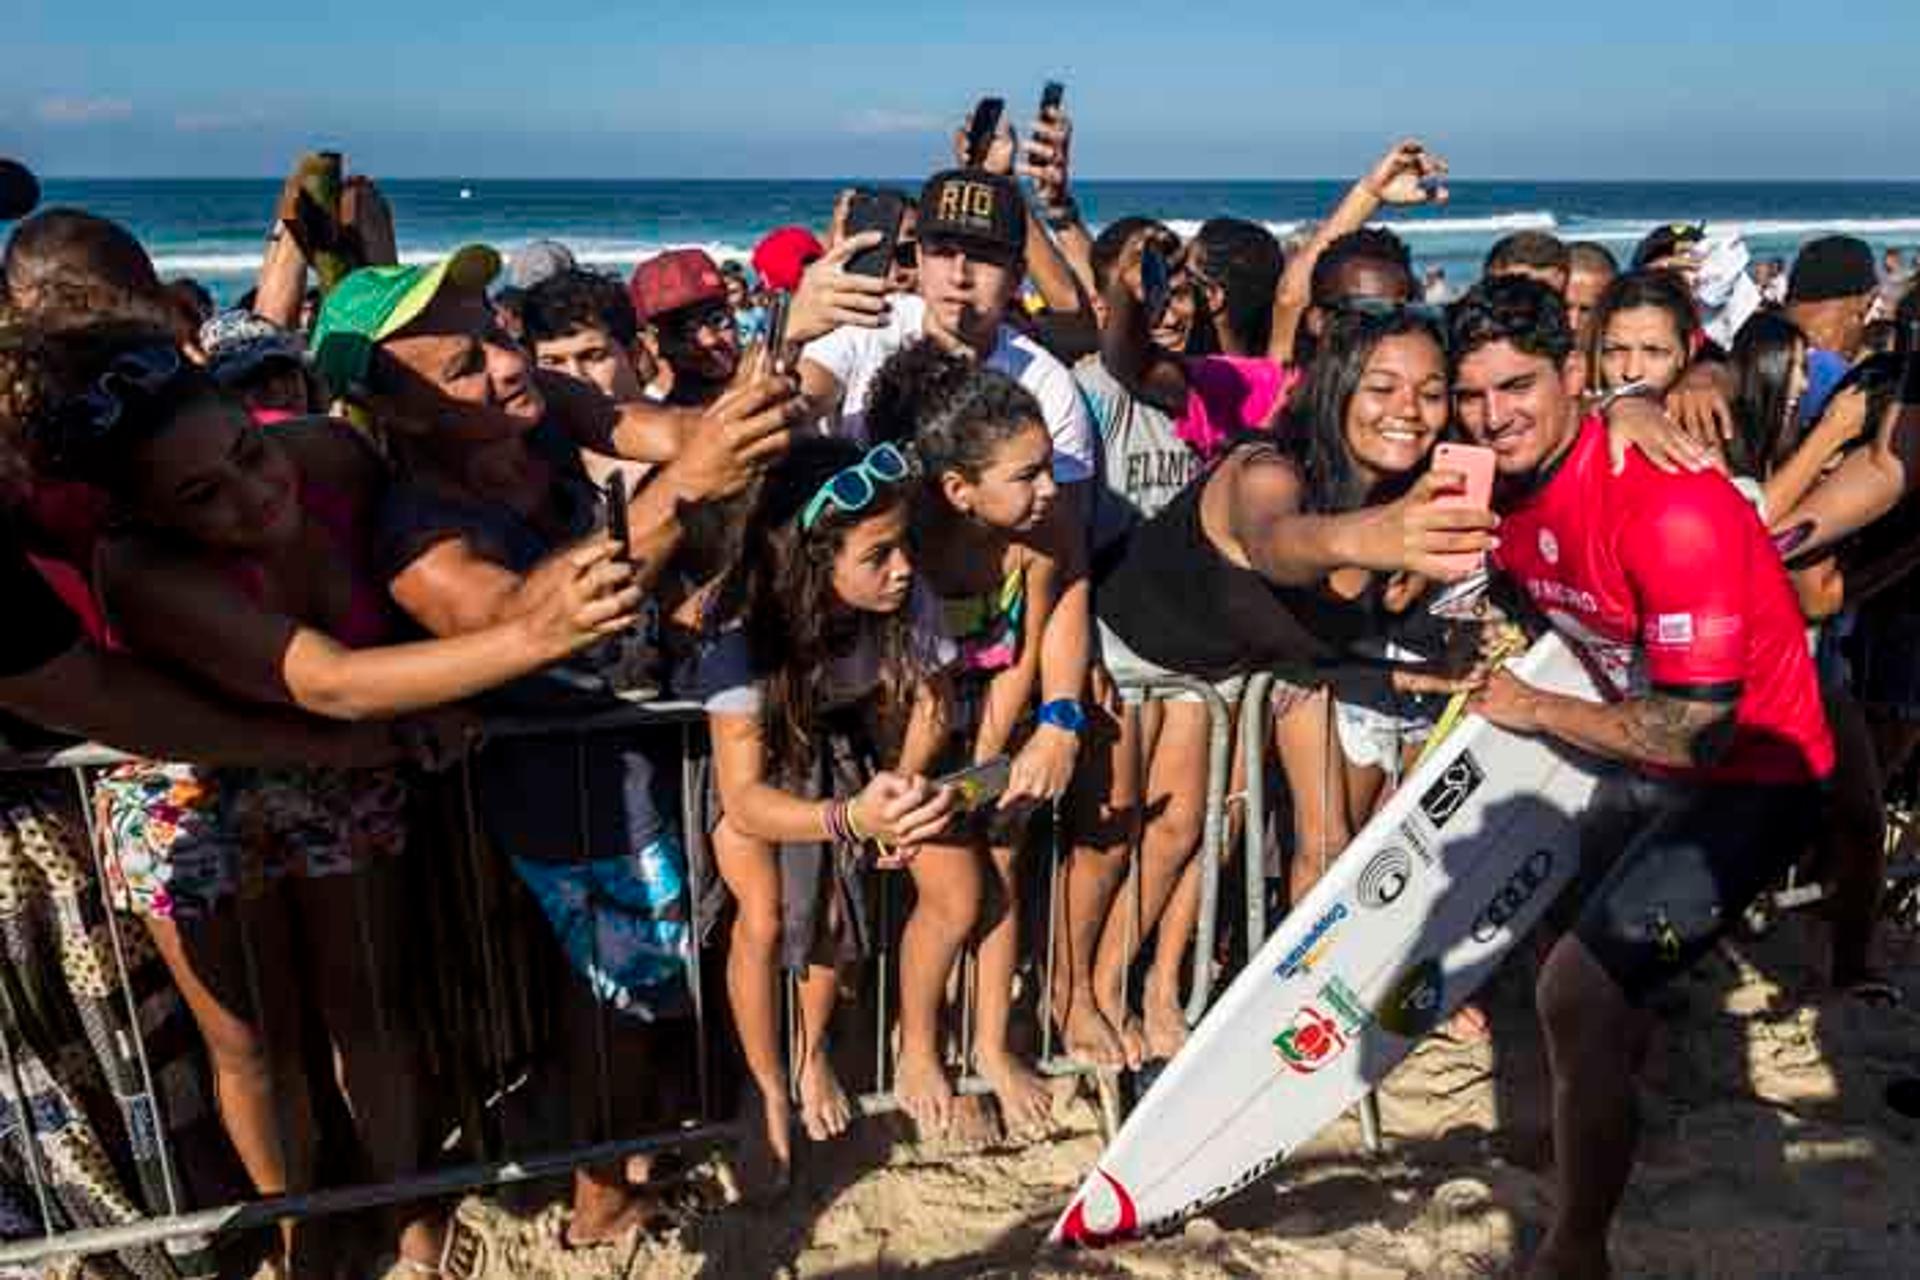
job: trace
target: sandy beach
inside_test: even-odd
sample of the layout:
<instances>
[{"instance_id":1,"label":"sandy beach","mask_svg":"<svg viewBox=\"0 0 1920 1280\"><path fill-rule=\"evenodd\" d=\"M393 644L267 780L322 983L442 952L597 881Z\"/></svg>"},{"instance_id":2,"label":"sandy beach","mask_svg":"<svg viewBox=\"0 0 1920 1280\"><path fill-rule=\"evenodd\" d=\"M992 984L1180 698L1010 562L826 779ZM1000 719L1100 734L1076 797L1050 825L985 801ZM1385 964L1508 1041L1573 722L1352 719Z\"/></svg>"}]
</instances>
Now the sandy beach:
<instances>
[{"instance_id":1,"label":"sandy beach","mask_svg":"<svg viewBox=\"0 0 1920 1280\"><path fill-rule=\"evenodd\" d=\"M1279 1172L1165 1239L1091 1254L1048 1252L1043 1236L1100 1150L1095 1108L1083 1097L1063 1102L1054 1138L1025 1146L971 1151L909 1143L902 1123L876 1119L828 1152L808 1151L792 1196L772 1209L736 1208L623 1248L566 1254L553 1247L559 1209L536 1196L509 1205L470 1200L461 1213L487 1237L486 1279L795 1277L816 1280L892 1275L939 1277L1299 1277L1356 1280L1504 1276L1544 1230L1551 1193L1541 1045L1531 1023L1524 963L1512 965L1486 994L1496 1033L1491 1045L1428 1039L1390 1079L1381 1096L1388 1150L1369 1156L1353 1117L1342 1119ZM1920 1263L1920 1128L1888 1112L1881 1098L1886 1080L1920 1067L1920 949L1898 932L1883 947L1886 968L1906 994L1906 1009L1888 1011L1823 991L1815 966L1825 926L1793 918L1759 939L1730 941L1667 994L1643 1100L1644 1142L1614 1239L1622 1276L1710 1278L1913 1276Z\"/></svg>"}]
</instances>

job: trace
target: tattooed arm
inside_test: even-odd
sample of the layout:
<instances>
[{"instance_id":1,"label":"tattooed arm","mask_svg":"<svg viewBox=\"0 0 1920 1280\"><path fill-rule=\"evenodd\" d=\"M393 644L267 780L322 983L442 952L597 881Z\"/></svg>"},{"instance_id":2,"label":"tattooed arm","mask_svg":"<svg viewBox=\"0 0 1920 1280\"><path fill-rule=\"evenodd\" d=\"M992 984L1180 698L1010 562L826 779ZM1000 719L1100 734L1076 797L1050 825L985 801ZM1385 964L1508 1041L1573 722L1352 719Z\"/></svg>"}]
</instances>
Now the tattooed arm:
<instances>
[{"instance_id":1,"label":"tattooed arm","mask_svg":"<svg viewBox=\"0 0 1920 1280\"><path fill-rule=\"evenodd\" d=\"M1476 695L1471 708L1498 726L1517 733L1544 734L1610 760L1675 768L1698 768L1711 765L1725 753L1733 738L1738 692L1715 687L1710 698L1660 691L1614 703L1595 703L1534 688L1505 671L1498 671Z\"/></svg>"}]
</instances>

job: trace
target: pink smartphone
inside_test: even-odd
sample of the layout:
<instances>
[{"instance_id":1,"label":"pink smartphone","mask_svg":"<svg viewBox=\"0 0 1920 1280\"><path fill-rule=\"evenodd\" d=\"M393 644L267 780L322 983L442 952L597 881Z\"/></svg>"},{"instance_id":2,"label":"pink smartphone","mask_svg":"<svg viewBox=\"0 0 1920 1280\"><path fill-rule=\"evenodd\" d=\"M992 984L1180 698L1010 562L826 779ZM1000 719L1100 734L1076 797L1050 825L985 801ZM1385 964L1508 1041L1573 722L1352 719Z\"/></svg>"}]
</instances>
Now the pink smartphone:
<instances>
[{"instance_id":1,"label":"pink smartphone","mask_svg":"<svg viewBox=\"0 0 1920 1280\"><path fill-rule=\"evenodd\" d=\"M1441 505L1478 509L1490 509L1495 467L1495 453L1484 446L1444 442L1435 446L1430 466L1437 471L1452 472L1465 478L1465 488L1438 499ZM1453 560L1464 573L1481 568L1483 557L1471 552L1448 558Z\"/></svg>"}]
</instances>

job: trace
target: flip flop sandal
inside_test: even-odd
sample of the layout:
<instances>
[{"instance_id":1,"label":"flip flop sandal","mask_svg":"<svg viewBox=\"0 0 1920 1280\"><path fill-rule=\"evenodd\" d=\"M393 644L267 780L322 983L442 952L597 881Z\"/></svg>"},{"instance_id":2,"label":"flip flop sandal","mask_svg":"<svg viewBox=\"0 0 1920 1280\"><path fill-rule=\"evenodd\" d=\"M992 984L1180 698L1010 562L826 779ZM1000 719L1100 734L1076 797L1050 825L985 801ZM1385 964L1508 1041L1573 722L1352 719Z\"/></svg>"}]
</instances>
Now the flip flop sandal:
<instances>
[{"instance_id":1,"label":"flip flop sandal","mask_svg":"<svg viewBox=\"0 0 1920 1280\"><path fill-rule=\"evenodd\" d=\"M1870 976L1850 983L1844 989L1846 995L1871 1007L1883 1009L1898 1009L1904 1005L1904 994L1901 989L1883 978Z\"/></svg>"}]
</instances>

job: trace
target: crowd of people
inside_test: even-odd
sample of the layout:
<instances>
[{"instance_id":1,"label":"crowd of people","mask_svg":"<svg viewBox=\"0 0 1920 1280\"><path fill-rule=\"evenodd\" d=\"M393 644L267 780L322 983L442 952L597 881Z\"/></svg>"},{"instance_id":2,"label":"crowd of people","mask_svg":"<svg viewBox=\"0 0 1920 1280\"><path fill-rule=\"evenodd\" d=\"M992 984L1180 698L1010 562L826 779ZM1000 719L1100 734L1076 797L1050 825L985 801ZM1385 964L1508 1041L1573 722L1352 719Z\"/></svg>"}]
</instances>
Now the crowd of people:
<instances>
[{"instance_id":1,"label":"crowd of people","mask_svg":"<svg viewBox=\"0 0 1920 1280\"><path fill-rule=\"evenodd\" d=\"M1212 218L1188 239L1145 215L1088 227L1073 198L1070 120L1052 106L1017 139L1008 125L909 194L897 228L851 230L852 194L818 228L780 227L742 265L675 248L619 279L584 269L554 240L400 266L392 220L371 183L318 219L290 180L254 291L224 313L189 282L164 282L127 229L75 208L32 213L6 239L0 364L9 628L0 705L22 721L119 746L138 758L103 770L94 790L111 908L136 918L198 1029L222 1131L258 1194L315 1186L318 1098L337 1092L376 1180L423 1167L430 1082L408 1028L385 1018L413 929L395 868L437 855L410 820L409 783L469 751L478 825L565 959L548 1080L580 1141L624 1134L674 1108L660 1051L690 1010L689 955L715 950L768 1191L794 1161L793 1132L827 1143L854 1122L829 1035L848 971L881 942L874 887L890 875L912 887L897 946L894 1094L923 1132L1044 1127L1051 1099L1018 1022L1038 972L1066 1055L1112 1071L1179 1053L1199 891L1209 715L1197 695L1142 699L1170 677L1209 683L1237 708L1248 676L1275 672L1270 750L1291 814L1273 918L1308 891L1388 794L1455 693L1491 722L1611 761L1587 872L1543 949L1536 990L1555 1083L1556 1214L1533 1275L1605 1275L1608 1226L1633 1166L1633 1086L1655 989L1697 961L1749 902L1806 857L1833 878L1832 982L1871 1000L1896 995L1870 965L1883 871L1882 791L1920 739L1912 570L1919 293L1859 239L1824 236L1774 265L1692 223L1656 229L1623 266L1605 246L1516 232L1464 292L1415 264L1379 212L1446 201L1447 164L1417 141L1396 144L1294 245L1243 219ZM711 742L711 780L694 815L666 798L685 763L658 733L478 741L486 716L589 716L639 691L699 704ZM1511 627L1563 633L1610 685L1601 705L1529 688L1496 661ZM567 1247L619 1239L644 1213L645 1169L626 1162L577 1172ZM415 1274L441 1267L446 1221L426 1202L405 1211L386 1246ZM972 950L970 1062L997 1104L984 1113L954 1087L955 967ZM1492 450L1492 506L1465 501L1468 477L1432 462L1443 440ZM1021 935L1023 895L1051 894L1053 953ZM1028 856L1039 824L1068 850L1056 884ZM321 253L346 245L358 265L310 291ZM273 1269L314 1275L290 1226ZM302 1038L325 1037L334 1079L315 1079ZM793 980L795 1038L783 1044L781 977ZM1486 1035L1469 1007L1452 1033Z\"/></svg>"}]
</instances>

